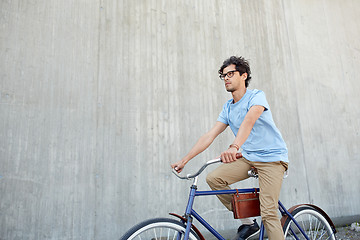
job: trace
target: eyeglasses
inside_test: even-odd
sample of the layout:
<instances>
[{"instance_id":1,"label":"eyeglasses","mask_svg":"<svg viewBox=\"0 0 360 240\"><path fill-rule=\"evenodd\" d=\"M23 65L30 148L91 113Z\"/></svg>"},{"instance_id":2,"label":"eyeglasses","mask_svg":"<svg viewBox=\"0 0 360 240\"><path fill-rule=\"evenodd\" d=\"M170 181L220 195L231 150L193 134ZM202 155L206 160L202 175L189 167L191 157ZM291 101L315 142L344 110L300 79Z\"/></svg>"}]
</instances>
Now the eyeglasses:
<instances>
[{"instance_id":1,"label":"eyeglasses","mask_svg":"<svg viewBox=\"0 0 360 240\"><path fill-rule=\"evenodd\" d=\"M221 80L225 80L226 75L227 77L230 78L231 78L235 75L233 74L239 70L231 70L233 71L229 71L225 74L220 74L219 77Z\"/></svg>"}]
</instances>

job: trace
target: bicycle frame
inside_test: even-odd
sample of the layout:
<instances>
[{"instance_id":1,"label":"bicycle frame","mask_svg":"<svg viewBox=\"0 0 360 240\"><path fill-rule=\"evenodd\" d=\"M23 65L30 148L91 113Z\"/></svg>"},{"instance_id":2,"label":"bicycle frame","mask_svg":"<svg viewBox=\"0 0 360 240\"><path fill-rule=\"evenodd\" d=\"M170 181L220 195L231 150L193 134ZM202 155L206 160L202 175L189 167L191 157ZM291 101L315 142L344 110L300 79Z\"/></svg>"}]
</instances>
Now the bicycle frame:
<instances>
[{"instance_id":1,"label":"bicycle frame","mask_svg":"<svg viewBox=\"0 0 360 240\"><path fill-rule=\"evenodd\" d=\"M214 228L193 209L193 205L195 197L200 196L218 195L223 194L232 194L236 193L236 189L226 190L204 191L197 191L197 177L195 177L193 185L191 186L188 201L186 208L184 217L186 221L186 229L184 239L186 240L189 238L190 230L192 226L193 217L199 221L203 226L219 240L225 240ZM309 240L309 239L305 232L298 223L293 217L286 209L283 204L279 200L279 210L282 216L286 215L293 220L293 221L305 238ZM247 188L245 189L238 189L238 193L245 193L254 192L255 189L259 192L259 188ZM263 223L261 223L259 239L263 239L264 237L265 229Z\"/></svg>"}]
</instances>

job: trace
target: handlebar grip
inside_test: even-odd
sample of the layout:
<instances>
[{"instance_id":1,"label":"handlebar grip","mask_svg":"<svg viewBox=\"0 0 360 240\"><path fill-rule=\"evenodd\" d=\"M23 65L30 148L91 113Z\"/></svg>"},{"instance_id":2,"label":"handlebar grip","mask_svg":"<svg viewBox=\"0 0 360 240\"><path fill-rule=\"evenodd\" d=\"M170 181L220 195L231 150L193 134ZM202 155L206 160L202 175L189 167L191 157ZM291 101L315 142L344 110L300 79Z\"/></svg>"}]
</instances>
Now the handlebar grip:
<instances>
[{"instance_id":1,"label":"handlebar grip","mask_svg":"<svg viewBox=\"0 0 360 240\"><path fill-rule=\"evenodd\" d=\"M236 153L236 158L239 159L243 157L242 153L241 152L237 152L239 153ZM221 163L222 161L220 157Z\"/></svg>"}]
</instances>

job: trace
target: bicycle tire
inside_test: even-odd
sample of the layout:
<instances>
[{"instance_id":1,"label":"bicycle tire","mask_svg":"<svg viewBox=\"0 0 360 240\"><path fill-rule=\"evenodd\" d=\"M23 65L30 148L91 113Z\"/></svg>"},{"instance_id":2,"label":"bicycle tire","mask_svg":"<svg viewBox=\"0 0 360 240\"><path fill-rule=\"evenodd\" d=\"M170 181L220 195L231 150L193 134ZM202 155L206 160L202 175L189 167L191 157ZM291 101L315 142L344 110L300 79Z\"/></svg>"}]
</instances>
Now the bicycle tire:
<instances>
[{"instance_id":1,"label":"bicycle tire","mask_svg":"<svg viewBox=\"0 0 360 240\"><path fill-rule=\"evenodd\" d=\"M160 240L179 239L183 239L186 227L182 222L173 219L167 218L153 218L155 219L150 219L142 222L136 225L126 232L119 240L130 240L145 239ZM200 239L195 232L191 231L190 235L188 240L198 240ZM180 238L177 238L178 234L180 234Z\"/></svg>"},{"instance_id":2,"label":"bicycle tire","mask_svg":"<svg viewBox=\"0 0 360 240\"><path fill-rule=\"evenodd\" d=\"M336 240L335 234L332 229L330 224L322 214L322 213L318 211L314 208L310 206L302 206L292 210L291 215L293 216L300 226L306 233L310 240L317 239L321 240L323 239ZM292 239L306 239L295 224L292 219L288 217L284 224L283 228L285 240Z\"/></svg>"}]
</instances>

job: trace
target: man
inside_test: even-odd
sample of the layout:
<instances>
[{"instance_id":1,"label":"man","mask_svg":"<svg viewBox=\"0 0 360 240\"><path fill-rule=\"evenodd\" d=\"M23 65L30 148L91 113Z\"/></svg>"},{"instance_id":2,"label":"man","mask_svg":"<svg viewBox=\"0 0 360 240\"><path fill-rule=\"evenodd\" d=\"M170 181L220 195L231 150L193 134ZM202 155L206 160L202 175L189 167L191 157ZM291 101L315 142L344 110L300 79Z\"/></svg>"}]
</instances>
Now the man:
<instances>
[{"instance_id":1,"label":"man","mask_svg":"<svg viewBox=\"0 0 360 240\"><path fill-rule=\"evenodd\" d=\"M271 112L265 96L264 92L255 89L251 90L247 89L251 78L251 72L248 62L242 57L237 57L233 56L224 61L219 71L220 77L224 81L226 90L232 94L232 99L226 102L215 124L212 129L202 136L183 159L171 165L177 172L181 172L184 167L190 160L210 146L214 139L229 126L236 137L229 148L221 153L221 157L223 164L208 175L206 180L212 190L230 189L229 185L248 178L247 172L252 166L257 169L259 177L260 201L261 217L270 240L279 240L284 239L283 233L277 212L278 202L283 176L288 166L287 147L282 137L273 120ZM250 219L242 219L242 224L239 228L235 239L241 240L248 239L259 232L259 227L255 220L253 223ZM231 195L218 195L219 200L231 211ZM241 146L243 158L237 159L236 155Z\"/></svg>"}]
</instances>

